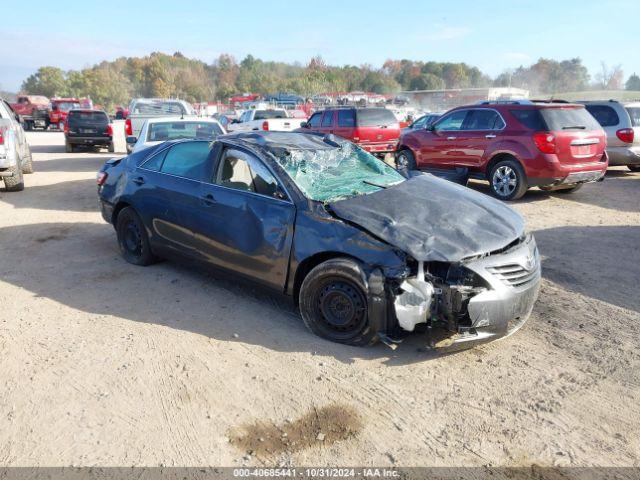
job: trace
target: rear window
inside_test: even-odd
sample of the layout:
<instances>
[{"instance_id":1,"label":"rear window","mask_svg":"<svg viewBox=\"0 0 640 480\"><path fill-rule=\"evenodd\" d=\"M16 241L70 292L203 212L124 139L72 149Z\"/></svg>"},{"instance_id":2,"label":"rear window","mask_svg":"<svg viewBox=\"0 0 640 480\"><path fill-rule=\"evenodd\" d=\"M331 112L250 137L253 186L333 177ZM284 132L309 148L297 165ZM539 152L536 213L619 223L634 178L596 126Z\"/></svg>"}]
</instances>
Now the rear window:
<instances>
[{"instance_id":1,"label":"rear window","mask_svg":"<svg viewBox=\"0 0 640 480\"><path fill-rule=\"evenodd\" d=\"M533 130L540 131L547 130L547 127L541 114L539 110L535 109L514 109L509 112L517 119L519 123L528 128Z\"/></svg>"},{"instance_id":2,"label":"rear window","mask_svg":"<svg viewBox=\"0 0 640 480\"><path fill-rule=\"evenodd\" d=\"M182 115L184 112L181 104L174 102L155 102L153 103L145 102L136 103L133 109L133 114L156 115Z\"/></svg>"},{"instance_id":3,"label":"rear window","mask_svg":"<svg viewBox=\"0 0 640 480\"><path fill-rule=\"evenodd\" d=\"M361 127L380 126L390 126L398 123L398 121L390 110L382 108L371 108L369 109L359 109L357 112L357 125Z\"/></svg>"},{"instance_id":4,"label":"rear window","mask_svg":"<svg viewBox=\"0 0 640 480\"><path fill-rule=\"evenodd\" d=\"M70 111L68 119L70 123L80 122L93 123L103 123L105 124L109 122L108 116L103 112L80 112Z\"/></svg>"},{"instance_id":5,"label":"rear window","mask_svg":"<svg viewBox=\"0 0 640 480\"><path fill-rule=\"evenodd\" d=\"M256 110L254 116L254 120L278 119L287 118L287 116L284 110Z\"/></svg>"},{"instance_id":6,"label":"rear window","mask_svg":"<svg viewBox=\"0 0 640 480\"><path fill-rule=\"evenodd\" d=\"M631 122L632 127L639 127L640 125L640 107L628 107L626 109L629 114Z\"/></svg>"},{"instance_id":7,"label":"rear window","mask_svg":"<svg viewBox=\"0 0 640 480\"><path fill-rule=\"evenodd\" d=\"M592 115L583 107L574 107L570 108L541 108L541 114L550 131L576 130L600 130L601 127Z\"/></svg>"},{"instance_id":8,"label":"rear window","mask_svg":"<svg viewBox=\"0 0 640 480\"><path fill-rule=\"evenodd\" d=\"M216 136L222 134L222 130L216 123L206 122L163 122L159 123L150 123L147 138L148 141L165 141L179 139L211 139Z\"/></svg>"},{"instance_id":9,"label":"rear window","mask_svg":"<svg viewBox=\"0 0 640 480\"><path fill-rule=\"evenodd\" d=\"M602 127L607 127L614 126L618 125L619 121L619 117L615 110L612 107L604 105L587 105L585 108L598 122Z\"/></svg>"}]
</instances>

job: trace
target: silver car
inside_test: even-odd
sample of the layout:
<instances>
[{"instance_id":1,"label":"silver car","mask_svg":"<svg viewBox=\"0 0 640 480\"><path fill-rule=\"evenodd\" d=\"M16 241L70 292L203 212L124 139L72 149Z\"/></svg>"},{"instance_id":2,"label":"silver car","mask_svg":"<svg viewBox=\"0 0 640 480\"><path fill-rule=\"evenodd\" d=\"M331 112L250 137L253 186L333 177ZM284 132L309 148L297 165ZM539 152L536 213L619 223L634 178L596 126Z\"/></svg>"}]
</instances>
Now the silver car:
<instances>
[{"instance_id":1,"label":"silver car","mask_svg":"<svg viewBox=\"0 0 640 480\"><path fill-rule=\"evenodd\" d=\"M4 100L0 98L0 177L4 182L7 191L20 191L24 189L24 185L23 174L33 173L32 155L28 144L26 140L25 134L18 117L8 103Z\"/></svg>"},{"instance_id":2,"label":"silver car","mask_svg":"<svg viewBox=\"0 0 640 480\"><path fill-rule=\"evenodd\" d=\"M607 152L610 166L626 165L631 171L640 171L640 102L628 103L622 103L612 100L607 101L582 101L586 108L599 123L605 131L607 136Z\"/></svg>"},{"instance_id":3,"label":"silver car","mask_svg":"<svg viewBox=\"0 0 640 480\"><path fill-rule=\"evenodd\" d=\"M127 136L126 141L129 150L134 153L159 144L168 141L180 139L203 139L212 140L219 135L226 134L225 128L215 119L211 118L199 118L189 117L185 118L177 117L159 117L146 120L142 127L138 137L132 136Z\"/></svg>"}]
</instances>

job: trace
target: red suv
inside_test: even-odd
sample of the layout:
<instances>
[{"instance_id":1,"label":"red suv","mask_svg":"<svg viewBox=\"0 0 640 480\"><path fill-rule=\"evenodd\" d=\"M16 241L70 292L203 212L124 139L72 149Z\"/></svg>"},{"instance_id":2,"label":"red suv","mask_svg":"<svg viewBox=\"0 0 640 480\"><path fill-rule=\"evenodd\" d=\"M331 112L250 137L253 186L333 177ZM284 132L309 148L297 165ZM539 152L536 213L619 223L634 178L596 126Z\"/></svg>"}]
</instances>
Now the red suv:
<instances>
[{"instance_id":1,"label":"red suv","mask_svg":"<svg viewBox=\"0 0 640 480\"><path fill-rule=\"evenodd\" d=\"M399 123L392 112L384 108L366 108L344 107L342 108L330 108L314 113L307 122L302 124L302 128L296 131L302 132L310 131L337 135L359 145L362 149L375 154L383 154L395 151L400 137L400 128Z\"/></svg>"},{"instance_id":2,"label":"red suv","mask_svg":"<svg viewBox=\"0 0 640 480\"><path fill-rule=\"evenodd\" d=\"M526 101L486 102L472 106L459 107L449 111L436 122L423 129L409 131L401 137L396 158L398 169L467 169L471 177L488 179L493 194L499 199L510 200L520 198L530 186L539 186L542 190L575 191L584 183L598 181L604 177L608 164L605 133L597 122L582 105L563 103L546 103Z\"/></svg>"}]
</instances>

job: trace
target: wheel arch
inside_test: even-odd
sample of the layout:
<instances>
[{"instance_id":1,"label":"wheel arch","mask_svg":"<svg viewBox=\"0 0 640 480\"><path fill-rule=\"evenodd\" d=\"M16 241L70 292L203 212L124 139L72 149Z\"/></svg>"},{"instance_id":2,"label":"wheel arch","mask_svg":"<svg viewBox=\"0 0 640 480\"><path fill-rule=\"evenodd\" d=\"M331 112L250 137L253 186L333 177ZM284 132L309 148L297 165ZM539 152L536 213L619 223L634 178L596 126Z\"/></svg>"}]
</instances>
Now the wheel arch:
<instances>
[{"instance_id":1,"label":"wheel arch","mask_svg":"<svg viewBox=\"0 0 640 480\"><path fill-rule=\"evenodd\" d=\"M520 159L515 153L507 151L501 151L494 154L487 163L485 170L485 175L488 180L490 180L490 175L491 171L496 164L501 161L506 160L513 160L517 162L526 173L525 167L523 163Z\"/></svg>"},{"instance_id":2,"label":"wheel arch","mask_svg":"<svg viewBox=\"0 0 640 480\"><path fill-rule=\"evenodd\" d=\"M111 222L114 226L115 227L117 220L118 215L123 209L128 207L132 207L132 206L129 202L121 200L121 201L117 202L113 210Z\"/></svg>"},{"instance_id":3,"label":"wheel arch","mask_svg":"<svg viewBox=\"0 0 640 480\"><path fill-rule=\"evenodd\" d=\"M361 259L343 252L333 251L327 251L325 252L318 252L304 259L298 266L295 273L292 294L295 306L298 307L298 299L301 286L305 278L315 267L324 262L332 259L343 258L353 260L361 266L363 263Z\"/></svg>"}]
</instances>

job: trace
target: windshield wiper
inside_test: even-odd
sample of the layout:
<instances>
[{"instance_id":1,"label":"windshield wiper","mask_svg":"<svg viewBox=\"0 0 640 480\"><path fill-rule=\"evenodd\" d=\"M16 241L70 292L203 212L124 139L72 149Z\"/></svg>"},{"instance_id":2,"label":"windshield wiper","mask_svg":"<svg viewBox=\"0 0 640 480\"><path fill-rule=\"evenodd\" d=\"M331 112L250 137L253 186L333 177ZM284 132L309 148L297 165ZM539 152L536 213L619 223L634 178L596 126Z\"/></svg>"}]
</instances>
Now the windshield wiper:
<instances>
[{"instance_id":1,"label":"windshield wiper","mask_svg":"<svg viewBox=\"0 0 640 480\"><path fill-rule=\"evenodd\" d=\"M385 184L381 184L367 180L362 180L363 183L385 189L392 185Z\"/></svg>"},{"instance_id":2,"label":"windshield wiper","mask_svg":"<svg viewBox=\"0 0 640 480\"><path fill-rule=\"evenodd\" d=\"M566 126L562 127L563 130L574 129L586 129L586 126L582 125L576 125L572 126Z\"/></svg>"}]
</instances>

